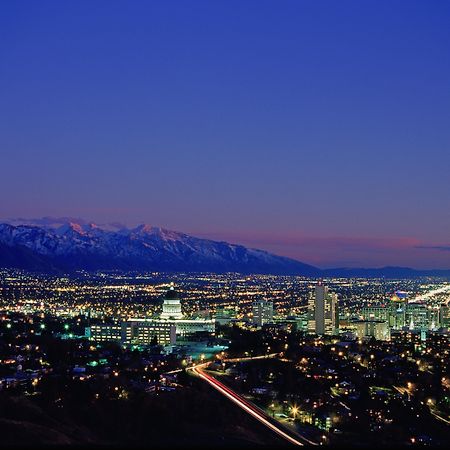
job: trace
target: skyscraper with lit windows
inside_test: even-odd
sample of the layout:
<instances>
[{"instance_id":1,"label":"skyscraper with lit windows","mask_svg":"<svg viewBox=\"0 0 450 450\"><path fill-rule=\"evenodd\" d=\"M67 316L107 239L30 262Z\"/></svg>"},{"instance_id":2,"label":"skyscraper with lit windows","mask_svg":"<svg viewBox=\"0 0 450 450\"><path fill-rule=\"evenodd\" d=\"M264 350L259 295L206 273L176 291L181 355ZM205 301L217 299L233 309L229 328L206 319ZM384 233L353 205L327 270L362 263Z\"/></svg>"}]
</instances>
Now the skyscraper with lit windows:
<instances>
[{"instance_id":1,"label":"skyscraper with lit windows","mask_svg":"<svg viewBox=\"0 0 450 450\"><path fill-rule=\"evenodd\" d=\"M322 281L319 281L316 286L313 292L310 293L308 304L308 331L310 334L325 335L333 335L338 334L339 325L338 306L337 294L328 291L328 287L324 285Z\"/></svg>"}]
</instances>

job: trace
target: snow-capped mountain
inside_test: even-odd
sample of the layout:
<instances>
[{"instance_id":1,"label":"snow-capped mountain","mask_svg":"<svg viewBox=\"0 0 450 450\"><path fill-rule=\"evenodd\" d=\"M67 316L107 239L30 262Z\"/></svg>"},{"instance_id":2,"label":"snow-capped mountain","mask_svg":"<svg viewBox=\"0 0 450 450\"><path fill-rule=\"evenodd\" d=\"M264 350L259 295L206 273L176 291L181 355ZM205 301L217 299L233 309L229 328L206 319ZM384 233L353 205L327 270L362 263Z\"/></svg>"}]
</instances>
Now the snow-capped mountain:
<instances>
[{"instance_id":1,"label":"snow-capped mountain","mask_svg":"<svg viewBox=\"0 0 450 450\"><path fill-rule=\"evenodd\" d=\"M48 218L37 223L29 222L21 224L14 222L0 224L0 266L39 270L59 270L68 271L81 269L90 270L108 270L112 269L129 270L174 271L199 272L228 272L313 275L317 275L320 271L314 267L289 258L277 256L261 250L251 249L238 245L197 238L186 234L147 225L142 225L130 229L117 224L99 225L82 221L53 221Z\"/></svg>"}]
</instances>

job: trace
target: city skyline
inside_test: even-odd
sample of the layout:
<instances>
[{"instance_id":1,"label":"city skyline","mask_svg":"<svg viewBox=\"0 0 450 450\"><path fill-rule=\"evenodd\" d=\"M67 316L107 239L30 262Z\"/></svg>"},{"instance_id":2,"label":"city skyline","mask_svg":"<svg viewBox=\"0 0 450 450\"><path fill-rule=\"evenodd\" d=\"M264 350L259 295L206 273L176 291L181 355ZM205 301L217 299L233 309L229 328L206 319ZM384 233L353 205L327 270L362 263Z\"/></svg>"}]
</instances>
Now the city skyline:
<instances>
[{"instance_id":1,"label":"city skyline","mask_svg":"<svg viewBox=\"0 0 450 450\"><path fill-rule=\"evenodd\" d=\"M357 448L448 447L450 419L450 32L450 2L387 0L253 0L91 1L27 0L0 2L0 431L3 446L67 448L90 446L172 448Z\"/></svg>"},{"instance_id":2,"label":"city skyline","mask_svg":"<svg viewBox=\"0 0 450 450\"><path fill-rule=\"evenodd\" d=\"M226 274L79 272L73 276L0 269L0 325L2 334L0 386L4 428L17 432L5 433L5 443L17 445L65 441L60 445L94 443L158 444L165 449L180 443L195 443L197 448L209 448L216 443L225 448L293 445L363 448L371 441L381 448L417 444L441 447L448 446L449 404L449 324L450 284L447 278L431 277L410 279L318 278L289 276ZM95 408L96 414L76 414L79 410L91 412ZM12 400L23 407L8 408ZM36 437L35 422L41 432Z\"/></svg>"}]
</instances>

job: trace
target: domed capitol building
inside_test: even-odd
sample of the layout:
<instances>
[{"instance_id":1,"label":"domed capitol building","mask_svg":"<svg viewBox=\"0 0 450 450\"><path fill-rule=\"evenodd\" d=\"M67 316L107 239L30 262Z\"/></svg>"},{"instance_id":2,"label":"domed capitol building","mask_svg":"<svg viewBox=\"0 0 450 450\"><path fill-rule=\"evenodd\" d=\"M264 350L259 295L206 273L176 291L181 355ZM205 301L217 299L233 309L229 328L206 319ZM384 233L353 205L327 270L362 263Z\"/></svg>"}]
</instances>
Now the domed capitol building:
<instances>
[{"instance_id":1,"label":"domed capitol building","mask_svg":"<svg viewBox=\"0 0 450 450\"><path fill-rule=\"evenodd\" d=\"M179 298L178 292L177 292L172 285L169 290L166 292L163 303L161 316L159 317L162 319L176 319L178 320L184 318L181 309L181 302Z\"/></svg>"},{"instance_id":2,"label":"domed capitol building","mask_svg":"<svg viewBox=\"0 0 450 450\"><path fill-rule=\"evenodd\" d=\"M213 334L215 333L215 319L205 318L185 318L182 312L180 298L172 283L164 296L161 314L154 317L130 318L124 321L115 323L102 323L93 325L88 328L88 336L90 340L99 342L112 341L119 341L123 344L140 345L151 345L155 340L160 344L168 348L176 344L177 338L185 340L191 335L199 332Z\"/></svg>"},{"instance_id":3,"label":"domed capitol building","mask_svg":"<svg viewBox=\"0 0 450 450\"><path fill-rule=\"evenodd\" d=\"M193 319L185 318L182 312L181 303L178 292L174 288L172 283L163 300L162 311L159 317L159 321L174 324L176 328L176 335L180 337L184 337L197 332L207 332L213 334L215 331L215 319L195 318Z\"/></svg>"}]
</instances>

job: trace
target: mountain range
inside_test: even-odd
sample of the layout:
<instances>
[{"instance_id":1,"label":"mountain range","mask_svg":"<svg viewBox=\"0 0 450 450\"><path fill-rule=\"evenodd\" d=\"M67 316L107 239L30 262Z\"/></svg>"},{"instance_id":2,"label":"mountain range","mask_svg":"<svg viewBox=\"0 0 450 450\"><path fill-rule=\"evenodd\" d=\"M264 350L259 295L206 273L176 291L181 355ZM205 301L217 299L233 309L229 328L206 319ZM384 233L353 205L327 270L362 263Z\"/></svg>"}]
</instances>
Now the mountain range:
<instances>
[{"instance_id":1,"label":"mountain range","mask_svg":"<svg viewBox=\"0 0 450 450\"><path fill-rule=\"evenodd\" d=\"M353 269L343 268L323 270L308 264L290 258L274 255L265 251L228 243L198 238L186 234L144 224L131 229L119 224L98 225L79 220L67 219L52 220L40 219L36 221L18 220L0 224L0 267L22 269L43 272L69 272L79 270L95 270L209 272L223 273L231 272L322 277L326 276L408 278L423 276L450 276L450 271L421 271L408 268L388 267L377 269Z\"/></svg>"}]
</instances>

